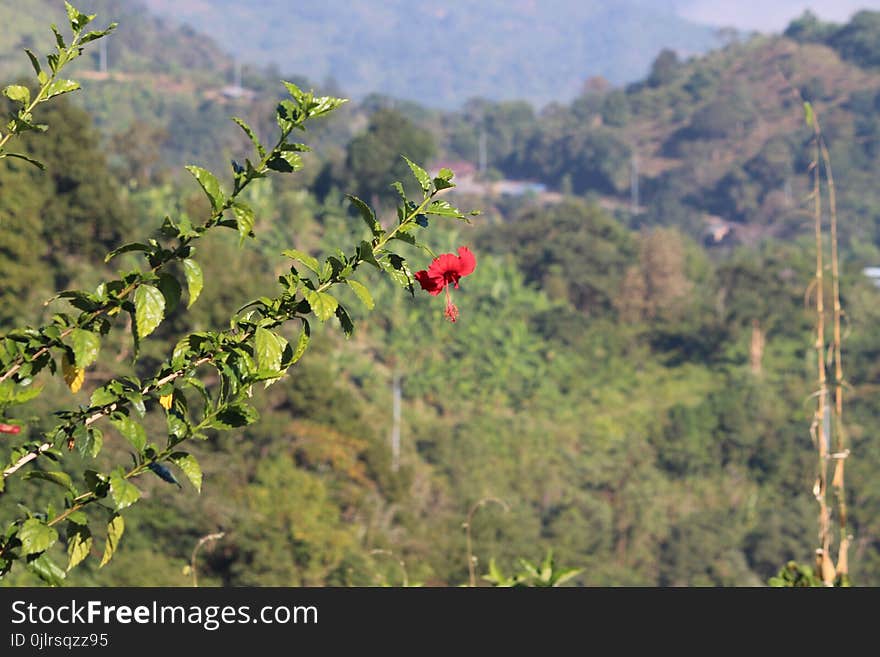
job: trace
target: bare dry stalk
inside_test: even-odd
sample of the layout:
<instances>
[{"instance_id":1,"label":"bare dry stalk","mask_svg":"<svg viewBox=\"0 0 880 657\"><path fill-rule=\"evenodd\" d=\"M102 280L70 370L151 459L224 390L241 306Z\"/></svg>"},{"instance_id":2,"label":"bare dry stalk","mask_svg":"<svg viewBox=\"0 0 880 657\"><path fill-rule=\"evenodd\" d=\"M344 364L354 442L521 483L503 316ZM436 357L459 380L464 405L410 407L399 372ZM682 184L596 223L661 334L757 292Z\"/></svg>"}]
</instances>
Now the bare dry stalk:
<instances>
[{"instance_id":1,"label":"bare dry stalk","mask_svg":"<svg viewBox=\"0 0 880 657\"><path fill-rule=\"evenodd\" d=\"M818 477L813 491L819 506L819 537L820 547L817 551L817 559L823 582L827 586L832 586L835 578L834 567L829 556L831 544L830 515L827 502L827 467L829 446L827 440L825 425L827 394L827 383L825 367L825 314L824 302L822 213L820 179L820 153L821 133L816 112L810 112L812 126L814 133L814 156L810 166L813 178L812 195L816 245L815 293L816 301L816 338L815 345L817 361L817 406L813 424L815 430L818 453Z\"/></svg>"},{"instance_id":2,"label":"bare dry stalk","mask_svg":"<svg viewBox=\"0 0 880 657\"><path fill-rule=\"evenodd\" d=\"M845 463L850 451L846 447L845 433L843 426L843 381L841 323L842 315L840 292L836 197L830 154L820 131L819 136L820 151L828 189L831 249L831 262L833 309L833 331L834 393L835 400L833 432L835 436L835 453L831 456L835 461L832 484L837 504L840 535L838 550L837 574L845 577L848 573L848 558L849 536L847 530L847 510L845 496Z\"/></svg>"},{"instance_id":3,"label":"bare dry stalk","mask_svg":"<svg viewBox=\"0 0 880 657\"><path fill-rule=\"evenodd\" d=\"M191 556L190 569L190 573L192 577L193 587L198 587L197 569L196 560L198 553L205 543L212 542L222 539L226 534L223 532L219 532L206 535L201 538L195 546Z\"/></svg>"},{"instance_id":4,"label":"bare dry stalk","mask_svg":"<svg viewBox=\"0 0 880 657\"><path fill-rule=\"evenodd\" d=\"M469 587L476 587L476 572L475 574L476 559L473 553L471 528L474 515L478 509L487 504L492 503L496 504L502 507L506 513L509 511L509 507L503 500L493 497L486 497L481 499L472 506L467 514L467 518L463 526L466 531L466 540L468 560L469 576Z\"/></svg>"}]
</instances>

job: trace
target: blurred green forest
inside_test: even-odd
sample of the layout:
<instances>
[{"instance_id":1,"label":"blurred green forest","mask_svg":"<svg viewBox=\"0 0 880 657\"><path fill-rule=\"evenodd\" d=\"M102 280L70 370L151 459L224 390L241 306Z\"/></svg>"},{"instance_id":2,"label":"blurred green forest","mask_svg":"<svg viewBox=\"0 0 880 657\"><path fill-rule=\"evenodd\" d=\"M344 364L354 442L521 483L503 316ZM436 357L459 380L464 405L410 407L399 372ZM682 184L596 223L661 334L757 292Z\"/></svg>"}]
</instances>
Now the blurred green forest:
<instances>
[{"instance_id":1,"label":"blurred green forest","mask_svg":"<svg viewBox=\"0 0 880 657\"><path fill-rule=\"evenodd\" d=\"M494 558L504 573L553 549L558 563L584 569L572 582L583 585L761 585L790 559L809 563L816 543L815 458L809 432L816 365L805 295L815 262L805 202L810 131L804 124L800 99L810 99L822 117L838 180L842 239L848 434L853 454L847 467L854 584L880 586L880 444L876 442L880 292L861 270L880 263L880 202L874 182L879 172L880 14L864 12L842 27L804 17L782 36L756 37L689 60L663 51L644 80L620 89L594 79L574 101L543 106L475 99L448 113L377 95L346 107L303 139L316 148L297 177L246 192L257 211L256 239L239 248L237 235L210 235L201 248L206 290L190 312L175 311L145 346L144 368L160 361L185 331L222 326L234 310L270 286L286 266L279 252L286 247L321 254L361 233L343 192L385 203L390 182L403 175L399 153L424 162L478 163L479 141L486 143L486 170L459 171L461 205L485 209L472 228L434 229L438 254L467 243L477 255L477 269L453 294L462 314L456 325L444 321L440 303L424 294L410 298L383 280L370 281L377 309L357 311L355 335L347 341L332 323L315 332L314 348L282 381L254 397L262 419L243 430L216 434L193 448L206 475L201 496L154 478L127 517L128 529L112 563L99 571L91 559L69 576L70 585L190 585L184 570L200 537L222 530L226 535L199 553L201 585L399 585L404 580L430 585L458 585L469 579L463 523L471 506L489 496L506 502L476 511L471 532L480 575ZM48 319L54 308L41 303L63 286L93 287L107 274L102 255L124 240L148 236L166 215L196 217L206 212L204 195L176 173L188 161L213 166L242 150L237 128L224 118L238 113L267 132L277 92L265 71L249 78L247 98L221 94L232 64L204 35L171 39L182 55L192 48L192 71L173 71L146 57L163 25L147 15L137 15L142 47L127 44L117 72L144 77L83 78L84 91L51 105L50 133L25 138L26 150L48 164L46 173L10 159L0 163L0 330ZM85 403L95 387L130 368L130 342L120 336L77 395L52 379L31 412L27 432L48 428L51 409ZM39 491L32 481L10 480L0 500L0 522ZM391 459L392 381L398 376L402 386L401 460L396 470ZM492 184L506 178L542 182L546 192L494 193ZM15 8L16 50L30 38L29 12ZM124 458L125 444L109 432L101 461ZM18 569L3 584L33 584L30 574ZM126 17L108 43L122 50ZM147 415L150 431L165 432L163 419ZM632 187L633 156L638 168L638 199ZM107 20L125 5L108 3ZM756 331L765 347L754 354Z\"/></svg>"}]
</instances>

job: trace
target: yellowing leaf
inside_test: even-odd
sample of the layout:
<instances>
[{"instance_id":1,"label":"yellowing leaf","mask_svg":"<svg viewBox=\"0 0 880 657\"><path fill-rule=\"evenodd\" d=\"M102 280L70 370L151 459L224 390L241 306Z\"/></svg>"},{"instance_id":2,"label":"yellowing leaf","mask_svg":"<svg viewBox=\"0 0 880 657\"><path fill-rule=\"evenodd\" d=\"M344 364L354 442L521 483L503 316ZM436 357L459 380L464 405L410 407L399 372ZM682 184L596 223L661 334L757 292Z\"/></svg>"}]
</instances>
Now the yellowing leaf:
<instances>
[{"instance_id":1,"label":"yellowing leaf","mask_svg":"<svg viewBox=\"0 0 880 657\"><path fill-rule=\"evenodd\" d=\"M76 367L69 359L66 352L62 359L62 371L65 382L68 386L72 393L77 393L81 388L84 381L85 371L83 368Z\"/></svg>"},{"instance_id":2,"label":"yellowing leaf","mask_svg":"<svg viewBox=\"0 0 880 657\"><path fill-rule=\"evenodd\" d=\"M159 404L166 410L170 410L172 403L173 397L173 393L168 393L170 394L160 396L159 400Z\"/></svg>"}]
</instances>

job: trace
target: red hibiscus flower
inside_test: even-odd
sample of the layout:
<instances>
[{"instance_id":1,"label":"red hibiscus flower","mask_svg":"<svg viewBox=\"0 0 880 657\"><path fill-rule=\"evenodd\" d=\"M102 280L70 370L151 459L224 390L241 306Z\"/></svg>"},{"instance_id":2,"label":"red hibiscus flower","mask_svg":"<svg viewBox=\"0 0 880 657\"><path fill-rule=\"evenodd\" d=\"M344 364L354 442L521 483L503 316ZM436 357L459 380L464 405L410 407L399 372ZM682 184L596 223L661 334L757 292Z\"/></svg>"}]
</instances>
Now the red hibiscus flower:
<instances>
[{"instance_id":1,"label":"red hibiscus flower","mask_svg":"<svg viewBox=\"0 0 880 657\"><path fill-rule=\"evenodd\" d=\"M6 424L0 423L0 433L17 434L20 432L21 428L20 426Z\"/></svg>"},{"instance_id":2,"label":"red hibiscus flower","mask_svg":"<svg viewBox=\"0 0 880 657\"><path fill-rule=\"evenodd\" d=\"M441 255L435 258L427 270L422 270L415 273L415 277L423 289L436 296L445 290L446 294L446 304L445 315L452 323L458 319L458 309L452 301L449 289L450 283L457 289L461 278L472 273L476 266L475 255L466 247L459 247L457 256L451 253Z\"/></svg>"}]
</instances>

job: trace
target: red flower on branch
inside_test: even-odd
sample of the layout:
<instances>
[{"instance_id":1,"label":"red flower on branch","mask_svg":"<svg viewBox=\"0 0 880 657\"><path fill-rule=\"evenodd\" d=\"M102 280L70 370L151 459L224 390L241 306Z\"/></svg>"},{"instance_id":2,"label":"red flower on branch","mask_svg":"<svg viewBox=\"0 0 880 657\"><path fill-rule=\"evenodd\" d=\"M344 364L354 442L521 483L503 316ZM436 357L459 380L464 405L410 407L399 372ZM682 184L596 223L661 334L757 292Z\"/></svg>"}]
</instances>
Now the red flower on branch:
<instances>
[{"instance_id":1,"label":"red flower on branch","mask_svg":"<svg viewBox=\"0 0 880 657\"><path fill-rule=\"evenodd\" d=\"M21 427L19 426L0 423L0 433L16 434L20 433Z\"/></svg>"},{"instance_id":2,"label":"red flower on branch","mask_svg":"<svg viewBox=\"0 0 880 657\"><path fill-rule=\"evenodd\" d=\"M476 266L476 260L474 254L466 247L459 247L457 256L451 253L443 254L435 258L427 270L422 270L415 273L415 277L423 289L435 296L446 290L446 304L445 315L452 323L458 319L458 309L452 301L449 287L451 283L458 290L460 278L472 273Z\"/></svg>"}]
</instances>

